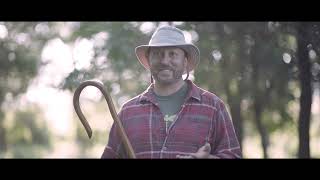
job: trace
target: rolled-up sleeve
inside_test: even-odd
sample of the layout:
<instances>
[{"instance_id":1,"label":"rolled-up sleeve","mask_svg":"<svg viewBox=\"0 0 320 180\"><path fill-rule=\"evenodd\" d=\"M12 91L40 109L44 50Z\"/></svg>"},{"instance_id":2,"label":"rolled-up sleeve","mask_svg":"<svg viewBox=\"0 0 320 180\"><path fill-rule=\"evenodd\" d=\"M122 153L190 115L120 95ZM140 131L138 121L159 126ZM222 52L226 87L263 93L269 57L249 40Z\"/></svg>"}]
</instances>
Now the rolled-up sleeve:
<instances>
[{"instance_id":1,"label":"rolled-up sleeve","mask_svg":"<svg viewBox=\"0 0 320 180\"><path fill-rule=\"evenodd\" d=\"M217 113L215 117L214 116L213 130L214 128L213 136L211 144L212 149L211 154L216 158L221 158L225 159L234 158L242 158L242 154L239 142L236 135L231 117L227 110L226 106L221 102L220 102L217 109Z\"/></svg>"}]
</instances>

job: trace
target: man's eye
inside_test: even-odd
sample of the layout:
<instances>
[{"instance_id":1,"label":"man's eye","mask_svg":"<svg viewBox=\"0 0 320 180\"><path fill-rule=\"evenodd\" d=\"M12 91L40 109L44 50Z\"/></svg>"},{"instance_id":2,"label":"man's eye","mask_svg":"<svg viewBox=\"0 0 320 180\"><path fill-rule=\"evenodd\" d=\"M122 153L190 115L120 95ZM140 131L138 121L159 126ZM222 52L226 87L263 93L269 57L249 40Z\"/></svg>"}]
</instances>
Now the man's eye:
<instances>
[{"instance_id":1,"label":"man's eye","mask_svg":"<svg viewBox=\"0 0 320 180\"><path fill-rule=\"evenodd\" d=\"M171 57L173 57L177 54L174 52L170 52L169 55Z\"/></svg>"},{"instance_id":2,"label":"man's eye","mask_svg":"<svg viewBox=\"0 0 320 180\"><path fill-rule=\"evenodd\" d=\"M155 56L159 56L160 54L160 52L153 52L154 57Z\"/></svg>"}]
</instances>

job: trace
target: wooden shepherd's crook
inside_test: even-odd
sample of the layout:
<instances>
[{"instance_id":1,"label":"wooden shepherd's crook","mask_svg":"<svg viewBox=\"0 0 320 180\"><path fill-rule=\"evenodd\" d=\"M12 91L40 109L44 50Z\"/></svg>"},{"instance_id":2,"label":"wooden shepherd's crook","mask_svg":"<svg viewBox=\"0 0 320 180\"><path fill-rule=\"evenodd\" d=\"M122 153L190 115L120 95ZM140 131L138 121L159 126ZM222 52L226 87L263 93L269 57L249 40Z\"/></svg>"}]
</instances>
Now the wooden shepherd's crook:
<instances>
[{"instance_id":1,"label":"wooden shepherd's crook","mask_svg":"<svg viewBox=\"0 0 320 180\"><path fill-rule=\"evenodd\" d=\"M73 97L73 104L76 112L88 135L90 139L92 135L92 131L91 128L81 110L79 103L79 98L82 90L87 86L94 86L98 88L102 93L107 101L110 112L116 124L121 139L128 154L129 158L136 158L136 157L131 144L126 134L121 122L118 117L112 100L110 96L105 89L103 83L96 80L89 80L82 82L76 90Z\"/></svg>"}]
</instances>

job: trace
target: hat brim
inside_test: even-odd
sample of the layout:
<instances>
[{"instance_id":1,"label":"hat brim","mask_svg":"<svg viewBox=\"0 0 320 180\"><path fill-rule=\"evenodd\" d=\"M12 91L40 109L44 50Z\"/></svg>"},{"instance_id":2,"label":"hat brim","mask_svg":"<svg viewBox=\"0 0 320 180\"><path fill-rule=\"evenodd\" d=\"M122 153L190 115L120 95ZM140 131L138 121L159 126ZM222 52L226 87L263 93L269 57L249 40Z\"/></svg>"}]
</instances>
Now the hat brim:
<instances>
[{"instance_id":1,"label":"hat brim","mask_svg":"<svg viewBox=\"0 0 320 180\"><path fill-rule=\"evenodd\" d=\"M138 59L141 64L148 70L150 69L149 63L148 62L148 58L146 55L147 50L151 47L176 47L184 49L188 54L188 60L189 66L188 70L189 72L195 69L195 68L198 64L200 60L200 52L198 48L192 44L174 44L176 45L168 44L160 44L162 45L156 44L158 45L142 45L135 48L135 52Z\"/></svg>"}]
</instances>

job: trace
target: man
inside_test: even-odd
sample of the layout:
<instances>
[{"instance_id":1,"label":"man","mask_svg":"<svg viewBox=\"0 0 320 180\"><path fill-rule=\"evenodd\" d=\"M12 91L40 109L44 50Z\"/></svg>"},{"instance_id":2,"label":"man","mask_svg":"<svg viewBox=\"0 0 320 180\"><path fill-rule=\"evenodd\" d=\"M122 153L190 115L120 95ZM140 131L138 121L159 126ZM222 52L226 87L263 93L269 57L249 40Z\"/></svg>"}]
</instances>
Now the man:
<instances>
[{"instance_id":1,"label":"man","mask_svg":"<svg viewBox=\"0 0 320 180\"><path fill-rule=\"evenodd\" d=\"M136 158L242 158L241 151L234 129L232 121L222 100L213 94L196 86L192 81L188 80L189 72L193 70L199 62L199 50L195 45L186 43L183 33L180 29L169 26L162 26L155 31L148 45L138 46L135 51L138 59L143 66L151 72L151 76L152 84L148 87L146 91L130 100L123 105L118 115L123 124L125 130L135 152ZM110 133L108 144L103 153L101 158L127 158L124 147L120 140L115 124L113 124ZM183 74L187 74L186 79L181 78Z\"/></svg>"}]
</instances>

